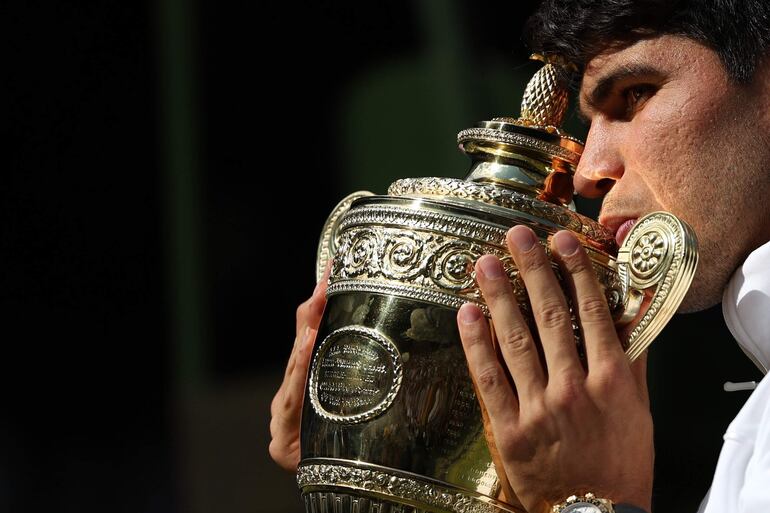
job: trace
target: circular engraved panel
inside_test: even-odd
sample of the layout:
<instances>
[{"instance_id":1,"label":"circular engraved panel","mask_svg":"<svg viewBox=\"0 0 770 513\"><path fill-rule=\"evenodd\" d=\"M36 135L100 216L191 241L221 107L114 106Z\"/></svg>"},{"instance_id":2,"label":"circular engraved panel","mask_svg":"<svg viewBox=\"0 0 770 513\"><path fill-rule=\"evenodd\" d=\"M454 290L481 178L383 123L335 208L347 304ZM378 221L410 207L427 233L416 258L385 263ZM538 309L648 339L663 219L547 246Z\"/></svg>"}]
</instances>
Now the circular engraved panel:
<instances>
[{"instance_id":1,"label":"circular engraved panel","mask_svg":"<svg viewBox=\"0 0 770 513\"><path fill-rule=\"evenodd\" d=\"M400 388L402 377L401 355L395 345L379 331L359 326L349 326L334 331L323 340L314 358L311 368L309 388L312 407L318 415L333 422L351 424L367 421L383 413L393 402Z\"/></svg>"},{"instance_id":2,"label":"circular engraved panel","mask_svg":"<svg viewBox=\"0 0 770 513\"><path fill-rule=\"evenodd\" d=\"M664 217L649 215L636 223L627 238L624 248L629 248L630 256L629 261L635 288L641 289L646 288L659 281L668 271L674 258L676 242L681 237L678 233L675 225L669 224Z\"/></svg>"}]
</instances>

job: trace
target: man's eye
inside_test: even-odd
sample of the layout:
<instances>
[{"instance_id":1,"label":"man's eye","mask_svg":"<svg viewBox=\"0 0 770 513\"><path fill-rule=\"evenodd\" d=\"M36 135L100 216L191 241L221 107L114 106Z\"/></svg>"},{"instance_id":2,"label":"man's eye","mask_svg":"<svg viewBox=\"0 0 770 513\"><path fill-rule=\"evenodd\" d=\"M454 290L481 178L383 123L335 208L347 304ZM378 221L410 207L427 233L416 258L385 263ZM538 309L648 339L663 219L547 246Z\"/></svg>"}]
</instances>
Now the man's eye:
<instances>
[{"instance_id":1,"label":"man's eye","mask_svg":"<svg viewBox=\"0 0 770 513\"><path fill-rule=\"evenodd\" d=\"M647 83L630 87L624 90L624 95L626 111L626 116L632 116L635 112L639 110L644 103L655 91L655 87Z\"/></svg>"}]
</instances>

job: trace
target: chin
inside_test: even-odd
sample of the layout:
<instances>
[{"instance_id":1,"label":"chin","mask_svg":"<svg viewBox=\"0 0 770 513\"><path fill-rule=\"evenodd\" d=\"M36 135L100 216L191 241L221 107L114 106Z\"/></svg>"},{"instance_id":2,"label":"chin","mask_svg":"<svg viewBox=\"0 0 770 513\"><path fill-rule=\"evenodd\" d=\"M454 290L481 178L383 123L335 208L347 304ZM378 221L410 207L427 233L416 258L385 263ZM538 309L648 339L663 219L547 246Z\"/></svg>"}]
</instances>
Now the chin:
<instances>
[{"instance_id":1,"label":"chin","mask_svg":"<svg viewBox=\"0 0 770 513\"><path fill-rule=\"evenodd\" d=\"M677 310L678 314L694 313L700 311L713 307L721 301L721 297L717 299L700 297L692 297L689 291Z\"/></svg>"}]
</instances>

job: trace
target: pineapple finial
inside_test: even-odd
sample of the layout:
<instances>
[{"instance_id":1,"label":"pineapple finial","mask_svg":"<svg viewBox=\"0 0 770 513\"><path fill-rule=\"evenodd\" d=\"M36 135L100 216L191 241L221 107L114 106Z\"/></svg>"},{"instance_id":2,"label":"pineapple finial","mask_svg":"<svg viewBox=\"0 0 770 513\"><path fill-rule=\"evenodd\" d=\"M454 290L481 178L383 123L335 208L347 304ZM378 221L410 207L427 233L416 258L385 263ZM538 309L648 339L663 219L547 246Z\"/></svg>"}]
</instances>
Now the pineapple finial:
<instances>
[{"instance_id":1,"label":"pineapple finial","mask_svg":"<svg viewBox=\"0 0 770 513\"><path fill-rule=\"evenodd\" d=\"M519 122L528 125L533 125L543 127L551 126L556 128L560 127L568 108L568 91L559 75L558 66L566 67L570 66L558 57L533 54L530 58L543 61L545 65L537 71L528 84L523 95Z\"/></svg>"}]
</instances>

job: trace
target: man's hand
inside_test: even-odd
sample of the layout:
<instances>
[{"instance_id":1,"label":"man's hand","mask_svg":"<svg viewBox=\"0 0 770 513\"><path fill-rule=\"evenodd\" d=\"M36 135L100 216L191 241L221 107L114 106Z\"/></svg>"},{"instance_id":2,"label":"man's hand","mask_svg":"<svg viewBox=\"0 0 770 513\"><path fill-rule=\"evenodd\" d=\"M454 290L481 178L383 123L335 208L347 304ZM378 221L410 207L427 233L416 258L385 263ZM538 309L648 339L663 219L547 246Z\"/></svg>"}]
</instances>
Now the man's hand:
<instances>
[{"instance_id":1,"label":"man's hand","mask_svg":"<svg viewBox=\"0 0 770 513\"><path fill-rule=\"evenodd\" d=\"M488 323L477 306L468 303L459 310L458 325L472 376L488 413L493 434L508 481L529 513L541 513L571 495L590 492L618 503L629 503L650 511L654 455L652 434L653 430L646 383L646 355L631 366L622 349L602 290L587 255L573 234L563 230L552 237L552 249L570 289L587 353L587 369L578 358L567 302L543 248L529 227L517 226L508 231L507 243L527 288L539 336L540 348L521 314L508 279L499 260L490 254L480 258L476 264L477 281L490 310L502 359L498 358ZM505 371L512 377L515 389L510 384Z\"/></svg>"},{"instance_id":2,"label":"man's hand","mask_svg":"<svg viewBox=\"0 0 770 513\"><path fill-rule=\"evenodd\" d=\"M312 349L326 303L325 297L330 268L327 264L327 269L310 298L299 306L297 310L296 335L293 349L288 362L283 381L271 404L271 417L270 430L272 439L268 451L275 462L288 471L296 471L300 458L300 427L304 390Z\"/></svg>"}]
</instances>

